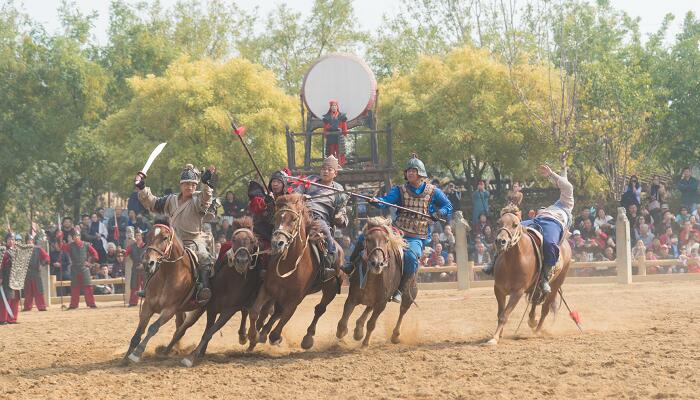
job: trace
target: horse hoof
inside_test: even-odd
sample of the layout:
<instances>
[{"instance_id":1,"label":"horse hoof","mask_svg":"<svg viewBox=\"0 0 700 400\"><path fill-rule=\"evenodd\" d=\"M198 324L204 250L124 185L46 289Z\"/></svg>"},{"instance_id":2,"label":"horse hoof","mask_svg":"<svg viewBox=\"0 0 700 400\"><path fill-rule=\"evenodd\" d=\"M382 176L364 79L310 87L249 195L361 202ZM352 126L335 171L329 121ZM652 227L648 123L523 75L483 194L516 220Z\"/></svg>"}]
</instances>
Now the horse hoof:
<instances>
[{"instance_id":1,"label":"horse hoof","mask_svg":"<svg viewBox=\"0 0 700 400\"><path fill-rule=\"evenodd\" d=\"M359 341L363 339L364 335L364 333L362 329L356 329L354 332L353 338L355 341Z\"/></svg>"},{"instance_id":2,"label":"horse hoof","mask_svg":"<svg viewBox=\"0 0 700 400\"><path fill-rule=\"evenodd\" d=\"M534 330L537 326L537 320L528 320L528 326L532 329Z\"/></svg>"},{"instance_id":3,"label":"horse hoof","mask_svg":"<svg viewBox=\"0 0 700 400\"><path fill-rule=\"evenodd\" d=\"M369 342L363 342L361 346L362 349L367 349L369 346Z\"/></svg>"},{"instance_id":4,"label":"horse hoof","mask_svg":"<svg viewBox=\"0 0 700 400\"><path fill-rule=\"evenodd\" d=\"M258 336L258 342L261 343L266 343L268 338L266 334L260 333Z\"/></svg>"},{"instance_id":5,"label":"horse hoof","mask_svg":"<svg viewBox=\"0 0 700 400\"><path fill-rule=\"evenodd\" d=\"M398 344L400 343L400 339L398 334L394 334L396 335L392 335L391 340L392 343L394 344Z\"/></svg>"},{"instance_id":6,"label":"horse hoof","mask_svg":"<svg viewBox=\"0 0 700 400\"><path fill-rule=\"evenodd\" d=\"M347 335L348 331L347 327L343 328L340 327L337 329L336 336L339 339L341 339Z\"/></svg>"},{"instance_id":7,"label":"horse hoof","mask_svg":"<svg viewBox=\"0 0 700 400\"><path fill-rule=\"evenodd\" d=\"M194 362L189 358L186 357L181 360L181 364L185 367L190 368L194 366Z\"/></svg>"},{"instance_id":8,"label":"horse hoof","mask_svg":"<svg viewBox=\"0 0 700 400\"><path fill-rule=\"evenodd\" d=\"M494 338L491 339L485 343L486 345L490 346L494 346L498 344L498 339Z\"/></svg>"},{"instance_id":9,"label":"horse hoof","mask_svg":"<svg viewBox=\"0 0 700 400\"><path fill-rule=\"evenodd\" d=\"M140 356L138 356L133 353L128 356L128 360L133 363L139 363L140 361Z\"/></svg>"},{"instance_id":10,"label":"horse hoof","mask_svg":"<svg viewBox=\"0 0 700 400\"><path fill-rule=\"evenodd\" d=\"M165 346L159 346L155 349L155 353L160 356L165 356L169 354L170 353L170 349L169 349Z\"/></svg>"},{"instance_id":11,"label":"horse hoof","mask_svg":"<svg viewBox=\"0 0 700 400\"><path fill-rule=\"evenodd\" d=\"M239 344L244 345L246 344L248 340L246 335L239 335Z\"/></svg>"},{"instance_id":12,"label":"horse hoof","mask_svg":"<svg viewBox=\"0 0 700 400\"><path fill-rule=\"evenodd\" d=\"M275 346L280 346L282 342L282 338L279 338L275 340L270 340L270 345Z\"/></svg>"},{"instance_id":13,"label":"horse hoof","mask_svg":"<svg viewBox=\"0 0 700 400\"><path fill-rule=\"evenodd\" d=\"M314 342L313 336L309 335L306 335L303 339L301 343L301 347L305 350L307 350L311 348L313 346Z\"/></svg>"}]
</instances>

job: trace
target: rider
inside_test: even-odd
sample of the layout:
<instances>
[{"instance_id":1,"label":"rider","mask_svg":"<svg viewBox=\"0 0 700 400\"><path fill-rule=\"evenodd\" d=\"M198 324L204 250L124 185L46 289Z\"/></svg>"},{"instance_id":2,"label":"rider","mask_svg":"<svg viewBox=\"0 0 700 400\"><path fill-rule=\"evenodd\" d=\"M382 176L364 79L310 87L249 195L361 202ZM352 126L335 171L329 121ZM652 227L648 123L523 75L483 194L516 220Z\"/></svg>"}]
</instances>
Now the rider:
<instances>
[{"instance_id":1,"label":"rider","mask_svg":"<svg viewBox=\"0 0 700 400\"><path fill-rule=\"evenodd\" d=\"M312 185L299 185L294 191L308 196L307 206L311 213L312 218L320 223L320 228L325 238L326 248L322 257L322 280L326 280L335 275L335 270L334 266L337 252L336 244L330 229L336 226L343 228L348 225L348 218L346 213L347 195L336 192L344 190L343 186L334 181L340 166L336 157L330 154L324 161L320 171L320 176L311 176L308 180L328 186L332 186L335 190L320 187Z\"/></svg>"},{"instance_id":2,"label":"rider","mask_svg":"<svg viewBox=\"0 0 700 400\"><path fill-rule=\"evenodd\" d=\"M271 175L267 193L264 189L262 185L255 181L251 181L248 186L249 210L253 217L253 230L264 248L268 248L273 229L273 219L275 211L275 199L289 192L287 181L290 175L288 170L284 169L275 172Z\"/></svg>"},{"instance_id":3,"label":"rider","mask_svg":"<svg viewBox=\"0 0 700 400\"><path fill-rule=\"evenodd\" d=\"M548 165L540 165L537 170L543 176L547 178L560 189L560 198L551 206L539 209L534 219L522 221L522 225L538 229L543 235L543 269L540 276L540 285L543 293L547 294L551 292L549 281L550 275L559 258L559 244L564 236L564 232L570 229L572 222L572 211L574 206L573 187L567 178L566 168L558 176ZM495 259L483 272L492 274L495 263Z\"/></svg>"},{"instance_id":4,"label":"rider","mask_svg":"<svg viewBox=\"0 0 700 400\"><path fill-rule=\"evenodd\" d=\"M392 301L401 303L402 297L402 291L406 291L406 286L418 269L418 261L426 244L431 239L432 222L443 218L449 218L452 213L453 207L446 195L438 188L426 181L427 173L423 162L414 153L409 160L404 171L405 184L401 186L393 186L387 195L383 197L370 199L370 203L379 208L389 207L379 201L401 206L423 214L429 214L430 218L422 216L412 212L398 210L394 225L404 233L404 238L408 245L404 252L403 263L403 273L399 287L392 297ZM351 271L364 248L364 236L360 234L348 265L344 268L346 272Z\"/></svg>"},{"instance_id":5,"label":"rider","mask_svg":"<svg viewBox=\"0 0 700 400\"><path fill-rule=\"evenodd\" d=\"M216 170L213 166L209 168L202 174L201 179L204 184L201 191L196 191L199 181L200 172L188 163L182 171L180 178L181 194L171 194L156 198L151 192L150 188L145 186L145 181L141 174L137 175L135 182L136 188L139 192L138 197L142 205L150 211L167 215L176 234L182 241L184 246L193 251L198 259L196 282L196 299L200 304L208 301L211 295L209 278L213 261L207 249L207 242L208 238L202 228L203 220L212 203L212 194L218 180Z\"/></svg>"}]
</instances>

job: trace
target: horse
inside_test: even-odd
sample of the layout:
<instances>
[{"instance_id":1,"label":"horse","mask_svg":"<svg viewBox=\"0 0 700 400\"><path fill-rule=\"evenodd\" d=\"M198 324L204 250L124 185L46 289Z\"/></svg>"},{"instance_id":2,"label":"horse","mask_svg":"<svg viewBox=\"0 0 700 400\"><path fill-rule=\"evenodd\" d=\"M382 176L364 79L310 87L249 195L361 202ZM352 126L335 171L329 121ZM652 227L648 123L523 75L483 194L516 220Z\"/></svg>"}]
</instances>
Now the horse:
<instances>
[{"instance_id":1,"label":"horse","mask_svg":"<svg viewBox=\"0 0 700 400\"><path fill-rule=\"evenodd\" d=\"M538 248L540 240L523 225L517 213L519 209L514 206L507 206L501 212L501 216L499 220L500 227L496 237L496 244L501 248L495 264L495 276L494 291L498 305L498 323L496 331L488 343L493 345L497 344L502 335L504 327L508 320L509 316L523 295L527 293L527 300L531 303L528 324L536 333L540 331L550 310L554 308L556 296L564 281L571 263L572 252L567 240L563 240L560 249L560 256L561 269L551 282L551 293L545 296L539 287L540 273L538 262L541 258ZM539 324L536 319L536 307L542 303ZM506 296L510 297L506 305Z\"/></svg>"},{"instance_id":2,"label":"horse","mask_svg":"<svg viewBox=\"0 0 700 400\"><path fill-rule=\"evenodd\" d=\"M344 255L341 247L337 244L338 254L335 265L337 277L320 283L318 277L322 268L310 244L314 236L319 236L318 223L313 221L304 203L303 195L295 193L281 196L276 201L276 209L273 219L276 230L272 233L270 259L265 277L255 302L249 312L250 324L248 334L249 346L247 351L252 351L259 340L257 326L262 309L271 303L275 303L275 313L260 333L260 341L264 341L275 320L277 324L269 335L270 344L277 344L281 343L281 332L303 299L309 294L322 291L321 301L315 307L313 319L300 345L304 350L313 347L316 325L321 316L325 313L327 305L335 298L339 285L340 268ZM317 242L324 242L320 238Z\"/></svg>"},{"instance_id":3,"label":"horse","mask_svg":"<svg viewBox=\"0 0 700 400\"><path fill-rule=\"evenodd\" d=\"M171 227L163 224L155 224L150 242L143 256L147 263L146 268L150 278L147 282L146 293L139 315L139 323L135 333L131 339L129 348L125 355L123 363L131 362L138 363L149 341L158 331L165 324L175 315L177 329L169 346L171 348L177 341L178 332L185 322L186 312L202 309L201 305L191 301L195 289L194 272L192 261L186 252L184 246ZM154 323L149 326L146 337L141 341L142 335L152 316L157 313L161 315Z\"/></svg>"},{"instance_id":4,"label":"horse","mask_svg":"<svg viewBox=\"0 0 700 400\"><path fill-rule=\"evenodd\" d=\"M385 308L393 293L398 289L401 280L403 261L403 249L407 246L400 234L391 228L391 221L382 217L373 217L368 220L364 229L365 245L365 251L362 262L356 267L355 272L350 277L349 293L345 303L342 316L337 326L336 337L341 340L348 332L347 322L356 305L361 304L367 306L356 322L353 338L358 341L363 339L362 346L367 347L378 318ZM417 294L417 285L414 278L410 283L410 292L403 296L400 308L400 313L390 340L395 344L399 343L400 327L405 314L411 306ZM370 312L373 312L367 323L367 333L363 334L364 325Z\"/></svg>"}]
</instances>

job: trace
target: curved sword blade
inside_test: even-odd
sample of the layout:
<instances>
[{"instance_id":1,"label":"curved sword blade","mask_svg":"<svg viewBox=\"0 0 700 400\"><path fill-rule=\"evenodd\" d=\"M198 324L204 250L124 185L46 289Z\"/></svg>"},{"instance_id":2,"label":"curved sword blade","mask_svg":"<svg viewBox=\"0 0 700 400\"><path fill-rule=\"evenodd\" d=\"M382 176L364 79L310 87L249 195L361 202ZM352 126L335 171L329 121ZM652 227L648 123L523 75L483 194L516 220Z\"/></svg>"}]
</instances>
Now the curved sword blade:
<instances>
[{"instance_id":1,"label":"curved sword blade","mask_svg":"<svg viewBox=\"0 0 700 400\"><path fill-rule=\"evenodd\" d=\"M161 143L153 150L141 171L145 174L147 173L153 162L162 151L164 147L165 147L167 143Z\"/></svg>"}]
</instances>

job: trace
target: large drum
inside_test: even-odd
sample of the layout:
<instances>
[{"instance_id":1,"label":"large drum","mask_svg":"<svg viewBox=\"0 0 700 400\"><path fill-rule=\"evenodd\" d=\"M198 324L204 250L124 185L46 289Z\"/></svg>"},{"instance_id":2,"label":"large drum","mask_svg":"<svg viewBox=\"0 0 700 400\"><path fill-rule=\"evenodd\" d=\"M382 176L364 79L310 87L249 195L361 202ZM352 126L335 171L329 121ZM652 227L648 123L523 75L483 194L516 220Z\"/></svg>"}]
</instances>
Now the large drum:
<instances>
[{"instance_id":1,"label":"large drum","mask_svg":"<svg viewBox=\"0 0 700 400\"><path fill-rule=\"evenodd\" d=\"M317 60L309 69L304 78L301 94L306 107L316 118L320 118L329 111L329 101L333 99L339 102L340 110L345 113L349 121L362 115L374 106L376 99L377 84L374 74L366 63L355 55L343 53L333 53L324 56Z\"/></svg>"}]
</instances>

